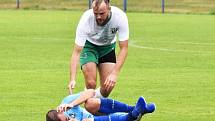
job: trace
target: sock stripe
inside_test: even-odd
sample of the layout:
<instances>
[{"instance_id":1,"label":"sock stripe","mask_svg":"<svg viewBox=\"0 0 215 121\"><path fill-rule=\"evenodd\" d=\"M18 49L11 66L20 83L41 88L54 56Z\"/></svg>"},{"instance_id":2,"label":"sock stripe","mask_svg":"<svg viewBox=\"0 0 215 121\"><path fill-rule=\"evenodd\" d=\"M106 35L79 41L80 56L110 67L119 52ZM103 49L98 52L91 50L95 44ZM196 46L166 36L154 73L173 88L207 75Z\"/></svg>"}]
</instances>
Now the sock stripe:
<instances>
[{"instance_id":1,"label":"sock stripe","mask_svg":"<svg viewBox=\"0 0 215 121\"><path fill-rule=\"evenodd\" d=\"M111 117L109 115L108 118L109 116L109 121L111 121Z\"/></svg>"},{"instance_id":2,"label":"sock stripe","mask_svg":"<svg viewBox=\"0 0 215 121\"><path fill-rule=\"evenodd\" d=\"M114 109L115 105L114 107L115 104L113 99L112 104L112 109Z\"/></svg>"}]
</instances>

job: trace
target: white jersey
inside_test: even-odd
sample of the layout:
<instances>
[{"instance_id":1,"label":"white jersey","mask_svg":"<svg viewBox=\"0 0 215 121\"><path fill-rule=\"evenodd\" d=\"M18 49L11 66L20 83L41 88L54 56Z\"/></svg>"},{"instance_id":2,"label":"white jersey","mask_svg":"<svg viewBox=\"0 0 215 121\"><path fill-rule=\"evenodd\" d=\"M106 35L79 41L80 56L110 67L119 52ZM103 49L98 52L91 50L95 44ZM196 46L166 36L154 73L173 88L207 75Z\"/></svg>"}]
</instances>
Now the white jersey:
<instances>
[{"instance_id":1,"label":"white jersey","mask_svg":"<svg viewBox=\"0 0 215 121\"><path fill-rule=\"evenodd\" d=\"M75 43L80 46L84 46L86 41L87 40L92 43L96 45L109 45L116 42L116 35L118 32L118 40L120 41L124 41L129 39L129 31L128 20L126 15L123 11L116 7L112 6L111 7L111 16L110 20L105 24L107 25L101 26L97 25L96 19L92 9L87 10L82 16L77 27Z\"/></svg>"}]
</instances>

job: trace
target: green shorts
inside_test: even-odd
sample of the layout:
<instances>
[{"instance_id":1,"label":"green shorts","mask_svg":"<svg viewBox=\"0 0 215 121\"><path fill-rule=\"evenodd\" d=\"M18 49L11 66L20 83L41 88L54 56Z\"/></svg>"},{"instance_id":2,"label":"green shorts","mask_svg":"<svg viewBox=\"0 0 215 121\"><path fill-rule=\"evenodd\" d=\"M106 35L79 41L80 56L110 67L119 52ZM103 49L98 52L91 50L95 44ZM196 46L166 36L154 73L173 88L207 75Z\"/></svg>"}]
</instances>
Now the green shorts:
<instances>
[{"instance_id":1,"label":"green shorts","mask_svg":"<svg viewBox=\"0 0 215 121\"><path fill-rule=\"evenodd\" d=\"M114 43L110 45L102 46L95 45L91 43L88 41L86 41L85 45L81 53L80 58L80 64L81 66L89 62L96 62L94 63L99 64L99 58L103 57L104 56L114 50L115 50L115 46L116 44Z\"/></svg>"}]
</instances>

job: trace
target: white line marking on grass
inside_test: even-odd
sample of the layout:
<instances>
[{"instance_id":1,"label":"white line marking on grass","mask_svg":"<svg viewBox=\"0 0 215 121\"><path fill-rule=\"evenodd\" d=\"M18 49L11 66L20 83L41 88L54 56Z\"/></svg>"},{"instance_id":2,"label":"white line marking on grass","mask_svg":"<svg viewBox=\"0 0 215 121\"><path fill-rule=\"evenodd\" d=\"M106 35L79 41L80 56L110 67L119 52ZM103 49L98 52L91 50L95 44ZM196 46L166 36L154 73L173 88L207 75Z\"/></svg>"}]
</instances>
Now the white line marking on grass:
<instances>
[{"instance_id":1,"label":"white line marking on grass","mask_svg":"<svg viewBox=\"0 0 215 121\"><path fill-rule=\"evenodd\" d=\"M177 42L175 43L182 44L187 44L200 45L215 45L215 43L202 43L190 42Z\"/></svg>"},{"instance_id":2,"label":"white line marking on grass","mask_svg":"<svg viewBox=\"0 0 215 121\"><path fill-rule=\"evenodd\" d=\"M129 44L130 46L141 49L157 50L161 51L176 52L181 52L190 53L194 53L209 54L215 54L215 50L214 52L212 51L199 51L185 50L177 50L164 48L160 48L148 47L140 45L135 44L134 42L130 41Z\"/></svg>"},{"instance_id":3,"label":"white line marking on grass","mask_svg":"<svg viewBox=\"0 0 215 121\"><path fill-rule=\"evenodd\" d=\"M135 44L136 43L132 40L129 41L129 46L130 46L141 49L156 50L162 51L173 52L178 52L191 53L206 54L215 54L215 51L201 51L185 50L178 50L174 49L160 48L149 47ZM52 40L64 40L73 41L72 36L71 39L69 38L58 38L46 37L48 38L44 37L21 37L15 36L17 37L12 36L14 37L9 37L10 38L25 39L41 40L51 39ZM215 45L215 43L201 43L185 42L176 42L174 43L183 44L189 44L204 45ZM161 41L163 42L157 42L160 43L171 43L173 42L169 42L165 41L167 42ZM0 37L1 38L8 38L4 36L3 36Z\"/></svg>"},{"instance_id":4,"label":"white line marking on grass","mask_svg":"<svg viewBox=\"0 0 215 121\"><path fill-rule=\"evenodd\" d=\"M44 40L48 39L55 40L74 40L71 38L72 39L66 38L33 38L31 39L38 40Z\"/></svg>"},{"instance_id":5,"label":"white line marking on grass","mask_svg":"<svg viewBox=\"0 0 215 121\"><path fill-rule=\"evenodd\" d=\"M148 43L171 43L182 44L186 44L199 45L208 45L212 46L215 45L214 41L213 43L207 42L204 43L200 42L186 42L188 41L184 42L183 41L179 42L167 41L145 41ZM137 42L143 42L144 39L142 38L137 38L139 39L135 39L135 41L133 39L131 40L135 42L139 41Z\"/></svg>"},{"instance_id":6,"label":"white line marking on grass","mask_svg":"<svg viewBox=\"0 0 215 121\"><path fill-rule=\"evenodd\" d=\"M68 38L60 38L46 37L31 37L17 36L12 36L8 37L4 36L0 36L0 38L4 38L2 39L8 38L12 38L23 39L27 39L42 40L50 39L53 40L73 40L74 37ZM187 44L202 45L215 45L215 43L205 43L191 42L179 42L165 41L156 41L154 42L150 42L153 43L170 43L183 44ZM134 44L133 40L129 40L129 42L132 42ZM140 38L137 40L142 40ZM150 43L148 40L147 43Z\"/></svg>"},{"instance_id":7,"label":"white line marking on grass","mask_svg":"<svg viewBox=\"0 0 215 121\"><path fill-rule=\"evenodd\" d=\"M60 38L46 37L25 37L19 36L21 37L17 36L13 37L15 36L12 37L7 37L1 36L0 38L3 39L9 38L22 39L27 39L40 40L49 40L47 39L51 40L49 39L54 40L73 40L71 36L71 39L67 38Z\"/></svg>"}]
</instances>

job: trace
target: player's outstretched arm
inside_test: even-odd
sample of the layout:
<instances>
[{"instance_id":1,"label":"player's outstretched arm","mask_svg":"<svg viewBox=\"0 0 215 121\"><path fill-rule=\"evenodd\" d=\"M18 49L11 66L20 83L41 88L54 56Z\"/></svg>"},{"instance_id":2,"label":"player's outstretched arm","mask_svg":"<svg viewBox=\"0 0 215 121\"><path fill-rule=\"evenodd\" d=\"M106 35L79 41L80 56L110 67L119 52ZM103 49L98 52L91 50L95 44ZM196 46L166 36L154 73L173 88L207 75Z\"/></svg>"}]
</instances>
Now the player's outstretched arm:
<instances>
[{"instance_id":1,"label":"player's outstretched arm","mask_svg":"<svg viewBox=\"0 0 215 121\"><path fill-rule=\"evenodd\" d=\"M69 108L73 108L73 107L81 104L88 100L90 98L94 97L95 93L95 90L93 89L89 89L83 92L81 92L80 96L76 99L70 103L68 104L61 104L61 105L57 107L57 111L59 112L63 112L67 110Z\"/></svg>"},{"instance_id":2,"label":"player's outstretched arm","mask_svg":"<svg viewBox=\"0 0 215 121\"><path fill-rule=\"evenodd\" d=\"M126 41L120 41L119 43L120 51L119 51L116 64L114 68L110 74L106 79L104 84L106 89L109 90L113 88L116 82L118 74L119 74L120 70L122 67L124 63L127 56L128 50L128 40L124 40Z\"/></svg>"},{"instance_id":3,"label":"player's outstretched arm","mask_svg":"<svg viewBox=\"0 0 215 121\"><path fill-rule=\"evenodd\" d=\"M80 54L83 48L83 47L76 45L75 44L73 51L70 64L70 81L68 85L69 93L70 94L74 93L73 92L74 87L75 89L75 80L76 76L77 68L79 61Z\"/></svg>"},{"instance_id":4,"label":"player's outstretched arm","mask_svg":"<svg viewBox=\"0 0 215 121\"><path fill-rule=\"evenodd\" d=\"M83 103L89 99L90 98L94 97L95 95L95 90L93 89L89 89L85 90L85 91L81 93L80 97L75 100L69 104L75 106L78 105L79 105Z\"/></svg>"}]
</instances>

